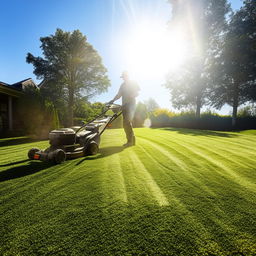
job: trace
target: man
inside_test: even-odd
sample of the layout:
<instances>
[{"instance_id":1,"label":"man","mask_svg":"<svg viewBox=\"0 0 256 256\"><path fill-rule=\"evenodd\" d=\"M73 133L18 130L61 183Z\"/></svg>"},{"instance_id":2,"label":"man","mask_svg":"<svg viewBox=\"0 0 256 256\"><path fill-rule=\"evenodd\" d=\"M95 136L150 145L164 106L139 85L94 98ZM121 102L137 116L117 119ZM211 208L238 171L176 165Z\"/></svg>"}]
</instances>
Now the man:
<instances>
[{"instance_id":1,"label":"man","mask_svg":"<svg viewBox=\"0 0 256 256\"><path fill-rule=\"evenodd\" d=\"M113 104L112 103L122 97L122 105L123 123L123 127L126 134L127 142L128 143L122 145L127 147L135 145L135 138L132 126L132 122L135 110L136 104L136 99L134 99L138 96L138 92L140 89L136 82L130 80L129 75L127 71L124 71L121 76L124 82L122 83L116 96L109 103Z\"/></svg>"}]
</instances>

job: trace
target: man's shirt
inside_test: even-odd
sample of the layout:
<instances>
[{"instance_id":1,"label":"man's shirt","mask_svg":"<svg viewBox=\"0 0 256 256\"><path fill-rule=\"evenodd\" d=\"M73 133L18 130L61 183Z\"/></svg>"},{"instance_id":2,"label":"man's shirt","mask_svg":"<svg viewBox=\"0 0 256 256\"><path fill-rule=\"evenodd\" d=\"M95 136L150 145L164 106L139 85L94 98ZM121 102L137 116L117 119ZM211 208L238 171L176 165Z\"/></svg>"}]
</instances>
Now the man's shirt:
<instances>
[{"instance_id":1,"label":"man's shirt","mask_svg":"<svg viewBox=\"0 0 256 256\"><path fill-rule=\"evenodd\" d=\"M138 93L140 89L138 85L135 81L127 81L123 83L122 83L119 90L118 94L122 96L122 105L124 105L128 103L135 103L135 99L138 95Z\"/></svg>"}]
</instances>

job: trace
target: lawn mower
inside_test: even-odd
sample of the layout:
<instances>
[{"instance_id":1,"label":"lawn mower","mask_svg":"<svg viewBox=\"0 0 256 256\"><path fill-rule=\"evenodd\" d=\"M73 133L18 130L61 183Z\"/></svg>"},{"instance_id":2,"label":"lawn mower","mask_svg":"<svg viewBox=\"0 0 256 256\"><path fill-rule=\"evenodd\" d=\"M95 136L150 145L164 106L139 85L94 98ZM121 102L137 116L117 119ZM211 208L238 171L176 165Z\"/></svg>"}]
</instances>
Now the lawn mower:
<instances>
[{"instance_id":1,"label":"lawn mower","mask_svg":"<svg viewBox=\"0 0 256 256\"><path fill-rule=\"evenodd\" d=\"M94 119L89 122L85 123L80 127L64 128L53 130L49 133L49 141L50 147L44 150L41 150L37 148L33 148L28 151L28 158L32 160L50 161L56 164L59 164L63 162L67 159L71 159L85 156L89 155L93 155L97 154L99 150L100 138L101 135L105 130L117 117L121 115L122 109L120 105L116 104L109 104L107 103L104 107L103 112Z\"/></svg>"}]
</instances>

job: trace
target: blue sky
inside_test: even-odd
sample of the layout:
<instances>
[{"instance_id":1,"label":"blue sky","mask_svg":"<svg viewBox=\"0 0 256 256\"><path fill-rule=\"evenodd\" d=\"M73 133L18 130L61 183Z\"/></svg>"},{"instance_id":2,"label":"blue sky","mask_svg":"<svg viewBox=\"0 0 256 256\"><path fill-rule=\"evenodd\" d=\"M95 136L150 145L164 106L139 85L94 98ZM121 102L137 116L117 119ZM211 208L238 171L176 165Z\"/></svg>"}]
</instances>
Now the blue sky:
<instances>
[{"instance_id":1,"label":"blue sky","mask_svg":"<svg viewBox=\"0 0 256 256\"><path fill-rule=\"evenodd\" d=\"M39 38L53 34L57 27L67 31L78 29L87 36L88 42L92 44L102 57L104 65L107 67L111 85L107 93L97 96L92 100L105 102L111 99L119 88L121 82L120 73L127 68L125 43L129 41L135 26L144 20L149 19L157 22L159 26L165 27L168 21L171 17L171 7L166 0L55 0L0 0L1 7L0 26L0 81L8 83L13 83L31 77L34 81L39 82L33 73L33 66L25 62L26 54L29 52L36 56L41 55L40 44ZM171 108L170 98L167 90L161 86L164 80L149 75L136 78L142 89L138 100L144 100L150 97L154 98L158 102L161 107ZM238 9L243 2L239 0L232 0L231 2L233 9ZM229 111L228 109L224 109L222 113Z\"/></svg>"}]
</instances>

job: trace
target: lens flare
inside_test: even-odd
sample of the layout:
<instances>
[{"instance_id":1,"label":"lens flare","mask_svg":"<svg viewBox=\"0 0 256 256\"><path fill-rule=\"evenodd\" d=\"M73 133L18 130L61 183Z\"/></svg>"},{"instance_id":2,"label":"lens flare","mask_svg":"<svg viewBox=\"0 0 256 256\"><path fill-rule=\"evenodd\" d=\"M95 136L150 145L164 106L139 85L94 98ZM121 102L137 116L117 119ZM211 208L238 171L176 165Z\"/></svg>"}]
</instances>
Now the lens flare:
<instances>
[{"instance_id":1,"label":"lens flare","mask_svg":"<svg viewBox=\"0 0 256 256\"><path fill-rule=\"evenodd\" d=\"M147 128L150 128L151 126L151 121L148 117L147 119L145 119L143 126Z\"/></svg>"}]
</instances>

